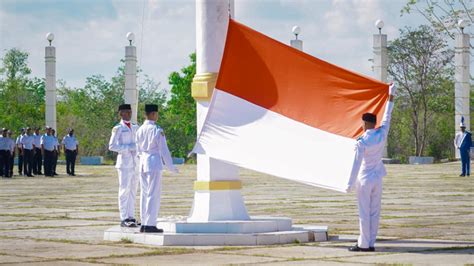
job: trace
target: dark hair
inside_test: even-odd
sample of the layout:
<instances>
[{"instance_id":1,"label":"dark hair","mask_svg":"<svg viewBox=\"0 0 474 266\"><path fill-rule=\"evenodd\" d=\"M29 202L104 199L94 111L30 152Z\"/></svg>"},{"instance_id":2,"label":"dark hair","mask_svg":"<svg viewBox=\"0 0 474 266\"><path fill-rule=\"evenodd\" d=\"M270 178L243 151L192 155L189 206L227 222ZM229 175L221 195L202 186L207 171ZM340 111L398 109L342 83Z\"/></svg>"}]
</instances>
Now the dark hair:
<instances>
[{"instance_id":1,"label":"dark hair","mask_svg":"<svg viewBox=\"0 0 474 266\"><path fill-rule=\"evenodd\" d=\"M362 117L362 120L366 122L374 123L375 124L377 120L377 118L375 114L371 113L364 113Z\"/></svg>"}]
</instances>

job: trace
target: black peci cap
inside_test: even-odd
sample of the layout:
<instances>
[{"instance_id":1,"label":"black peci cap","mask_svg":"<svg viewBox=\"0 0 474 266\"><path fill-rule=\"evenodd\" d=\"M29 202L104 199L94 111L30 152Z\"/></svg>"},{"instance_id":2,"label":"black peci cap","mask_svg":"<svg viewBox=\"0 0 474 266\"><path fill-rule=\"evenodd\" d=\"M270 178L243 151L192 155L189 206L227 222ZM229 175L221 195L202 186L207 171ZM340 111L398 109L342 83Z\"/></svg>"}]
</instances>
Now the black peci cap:
<instances>
[{"instance_id":1,"label":"black peci cap","mask_svg":"<svg viewBox=\"0 0 474 266\"><path fill-rule=\"evenodd\" d=\"M131 110L131 105L129 104L121 104L118 109L119 111L124 110Z\"/></svg>"},{"instance_id":2,"label":"black peci cap","mask_svg":"<svg viewBox=\"0 0 474 266\"><path fill-rule=\"evenodd\" d=\"M377 118L375 114L371 113L365 113L364 115L363 113L362 120L368 122L373 123L375 124L377 120Z\"/></svg>"},{"instance_id":3,"label":"black peci cap","mask_svg":"<svg viewBox=\"0 0 474 266\"><path fill-rule=\"evenodd\" d=\"M145 112L157 112L158 110L158 106L155 104L146 104L145 107Z\"/></svg>"}]
</instances>

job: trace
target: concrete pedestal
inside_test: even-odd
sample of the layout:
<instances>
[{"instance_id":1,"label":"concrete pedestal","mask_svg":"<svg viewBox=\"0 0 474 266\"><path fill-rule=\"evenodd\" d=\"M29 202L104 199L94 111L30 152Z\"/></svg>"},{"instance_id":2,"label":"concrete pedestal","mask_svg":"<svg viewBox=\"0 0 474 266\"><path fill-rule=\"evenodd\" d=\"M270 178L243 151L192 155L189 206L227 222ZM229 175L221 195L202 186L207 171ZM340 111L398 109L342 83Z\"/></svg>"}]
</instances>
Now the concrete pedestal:
<instances>
[{"instance_id":1,"label":"concrete pedestal","mask_svg":"<svg viewBox=\"0 0 474 266\"><path fill-rule=\"evenodd\" d=\"M243 245L248 246L282 244L328 241L328 226L315 226L307 225L293 226L290 218L276 217L252 217L252 219L239 221L235 220L211 222L187 222L186 220L166 219L159 220L158 227L164 229L164 233L159 234L151 233L140 233L138 228L124 228L117 225L109 229L104 232L104 240L111 241L130 241L136 243L159 246L222 246Z\"/></svg>"}]
</instances>

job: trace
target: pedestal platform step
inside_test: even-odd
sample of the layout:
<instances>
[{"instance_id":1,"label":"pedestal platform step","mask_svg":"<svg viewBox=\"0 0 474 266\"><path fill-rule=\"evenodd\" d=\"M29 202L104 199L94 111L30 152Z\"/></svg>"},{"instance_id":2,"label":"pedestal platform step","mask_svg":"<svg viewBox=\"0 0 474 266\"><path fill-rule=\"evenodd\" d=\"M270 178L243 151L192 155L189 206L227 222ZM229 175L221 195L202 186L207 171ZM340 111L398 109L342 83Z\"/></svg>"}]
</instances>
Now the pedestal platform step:
<instances>
[{"instance_id":1,"label":"pedestal platform step","mask_svg":"<svg viewBox=\"0 0 474 266\"><path fill-rule=\"evenodd\" d=\"M138 228L124 228L116 226L109 229L104 232L104 240L117 242L124 241L159 246L245 246L302 243L316 241L328 241L327 226L308 226L294 227L288 231L280 231L261 233L181 233L165 232L161 234L149 233L140 233Z\"/></svg>"},{"instance_id":2,"label":"pedestal platform step","mask_svg":"<svg viewBox=\"0 0 474 266\"><path fill-rule=\"evenodd\" d=\"M174 219L170 218L158 219L158 228L162 228L165 232L176 233L212 233L237 234L262 233L284 231L292 231L292 219L284 217L252 217L252 220L236 220L220 221L198 222L191 221L184 219Z\"/></svg>"}]
</instances>

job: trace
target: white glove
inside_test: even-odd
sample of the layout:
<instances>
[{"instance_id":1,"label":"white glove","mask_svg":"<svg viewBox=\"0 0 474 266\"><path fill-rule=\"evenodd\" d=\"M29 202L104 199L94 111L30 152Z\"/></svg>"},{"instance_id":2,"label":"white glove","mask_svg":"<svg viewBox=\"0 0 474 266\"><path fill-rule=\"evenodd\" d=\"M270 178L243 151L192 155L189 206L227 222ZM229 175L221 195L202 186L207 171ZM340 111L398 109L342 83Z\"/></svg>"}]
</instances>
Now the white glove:
<instances>
[{"instance_id":1,"label":"white glove","mask_svg":"<svg viewBox=\"0 0 474 266\"><path fill-rule=\"evenodd\" d=\"M346 190L346 194L347 193L351 192L353 189L353 185L349 185L351 184L347 185L345 192Z\"/></svg>"},{"instance_id":2,"label":"white glove","mask_svg":"<svg viewBox=\"0 0 474 266\"><path fill-rule=\"evenodd\" d=\"M396 94L397 88L395 84L396 83L391 83L389 87L389 95L393 95L394 97Z\"/></svg>"}]
</instances>

